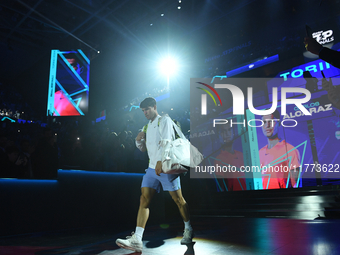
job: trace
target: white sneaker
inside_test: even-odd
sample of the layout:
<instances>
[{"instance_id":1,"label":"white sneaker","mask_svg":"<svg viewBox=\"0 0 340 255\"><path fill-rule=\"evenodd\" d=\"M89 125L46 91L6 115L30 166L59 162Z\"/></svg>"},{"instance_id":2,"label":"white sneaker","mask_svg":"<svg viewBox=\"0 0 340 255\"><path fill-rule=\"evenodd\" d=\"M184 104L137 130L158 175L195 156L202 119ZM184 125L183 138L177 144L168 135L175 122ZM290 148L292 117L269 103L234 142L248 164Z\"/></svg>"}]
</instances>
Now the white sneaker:
<instances>
[{"instance_id":1,"label":"white sneaker","mask_svg":"<svg viewBox=\"0 0 340 255\"><path fill-rule=\"evenodd\" d=\"M181 240L181 244L188 244L192 243L192 240L194 236L193 230L185 229L183 234L183 238Z\"/></svg>"},{"instance_id":2,"label":"white sneaker","mask_svg":"<svg viewBox=\"0 0 340 255\"><path fill-rule=\"evenodd\" d=\"M117 245L122 248L131 250L137 252L142 252L143 245L142 241L139 241L134 233L135 232L132 232L132 236L127 236L126 239L117 239L116 242Z\"/></svg>"}]
</instances>

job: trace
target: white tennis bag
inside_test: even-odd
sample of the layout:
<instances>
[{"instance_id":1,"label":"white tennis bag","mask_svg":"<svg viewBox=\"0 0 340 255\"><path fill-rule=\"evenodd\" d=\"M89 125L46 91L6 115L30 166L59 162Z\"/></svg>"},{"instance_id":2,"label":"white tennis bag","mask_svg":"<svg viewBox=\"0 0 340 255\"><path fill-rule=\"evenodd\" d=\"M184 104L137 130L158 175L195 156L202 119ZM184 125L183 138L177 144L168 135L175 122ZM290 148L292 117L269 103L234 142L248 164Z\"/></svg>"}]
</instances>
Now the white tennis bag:
<instances>
[{"instance_id":1,"label":"white tennis bag","mask_svg":"<svg viewBox=\"0 0 340 255\"><path fill-rule=\"evenodd\" d=\"M173 128L175 129L180 138L172 140L168 139L163 139L160 133L161 139L161 146L163 147L162 158L162 169L164 173L169 174L177 174L182 173L188 171L190 167L194 167L200 164L203 159L203 155L199 152L197 148L192 145L186 138L178 126L171 120Z\"/></svg>"}]
</instances>

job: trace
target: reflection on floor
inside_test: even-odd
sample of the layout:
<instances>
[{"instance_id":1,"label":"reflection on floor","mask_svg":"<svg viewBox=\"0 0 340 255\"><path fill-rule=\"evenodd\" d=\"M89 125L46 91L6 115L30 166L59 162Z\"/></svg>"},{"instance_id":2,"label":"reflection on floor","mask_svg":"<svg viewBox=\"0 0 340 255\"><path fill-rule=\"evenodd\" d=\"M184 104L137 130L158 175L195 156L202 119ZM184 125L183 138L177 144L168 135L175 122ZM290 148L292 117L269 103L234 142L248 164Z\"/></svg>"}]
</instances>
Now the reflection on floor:
<instances>
[{"instance_id":1,"label":"reflection on floor","mask_svg":"<svg viewBox=\"0 0 340 255\"><path fill-rule=\"evenodd\" d=\"M181 233L183 226L182 222L170 224L162 224L158 226L148 226L144 235L144 248L142 254L148 255L175 255L180 254L213 255L244 254L299 255L323 255L340 254L339 234L340 230L340 220L334 219L299 220L289 219L217 217L194 217L192 221L196 236L192 245L180 245ZM123 238L131 233L127 231L123 232L112 229L87 229L49 233L38 233L27 235L4 237L0 239L0 254L13 255L41 255L64 254L73 255L80 254L84 255L91 254L110 255L141 254L119 248L115 243L116 238Z\"/></svg>"}]
</instances>

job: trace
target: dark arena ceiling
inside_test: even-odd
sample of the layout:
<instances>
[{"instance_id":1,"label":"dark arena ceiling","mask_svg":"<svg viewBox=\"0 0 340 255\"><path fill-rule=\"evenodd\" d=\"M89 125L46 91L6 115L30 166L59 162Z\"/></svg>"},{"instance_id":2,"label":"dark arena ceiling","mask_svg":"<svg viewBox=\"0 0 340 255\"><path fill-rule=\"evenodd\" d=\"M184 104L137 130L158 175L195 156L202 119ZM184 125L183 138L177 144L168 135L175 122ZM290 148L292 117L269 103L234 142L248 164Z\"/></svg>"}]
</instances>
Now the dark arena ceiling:
<instances>
[{"instance_id":1,"label":"dark arena ceiling","mask_svg":"<svg viewBox=\"0 0 340 255\"><path fill-rule=\"evenodd\" d=\"M89 55L91 60L91 102L100 101L99 109L113 107L113 101L120 104L151 86L156 86L153 77L155 63L159 57L168 54L180 56L186 78L212 75L242 64L242 57L236 56L226 60L229 65L224 68L206 67L206 59L226 50L245 43L250 43L248 49L243 54L244 62L266 55L274 54L293 55L303 48L304 27L306 23L313 27L327 22L339 27L339 0L158 0L0 0L0 44L1 62L0 81L9 86L14 86L35 103L39 102L45 108L48 79L50 49L81 49Z\"/></svg>"}]
</instances>

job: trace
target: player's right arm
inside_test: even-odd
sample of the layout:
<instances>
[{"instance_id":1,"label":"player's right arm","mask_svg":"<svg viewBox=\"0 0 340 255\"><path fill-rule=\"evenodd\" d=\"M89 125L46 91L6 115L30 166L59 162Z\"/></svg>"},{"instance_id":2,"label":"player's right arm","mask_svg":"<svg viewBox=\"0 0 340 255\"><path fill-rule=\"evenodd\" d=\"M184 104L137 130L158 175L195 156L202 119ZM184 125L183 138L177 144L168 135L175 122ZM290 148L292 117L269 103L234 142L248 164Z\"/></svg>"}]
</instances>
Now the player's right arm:
<instances>
[{"instance_id":1,"label":"player's right arm","mask_svg":"<svg viewBox=\"0 0 340 255\"><path fill-rule=\"evenodd\" d=\"M135 140L135 142L137 147L140 151L145 152L146 150L145 135L145 133L144 132L140 132L140 134L139 132Z\"/></svg>"}]
</instances>

